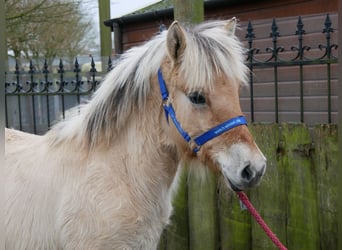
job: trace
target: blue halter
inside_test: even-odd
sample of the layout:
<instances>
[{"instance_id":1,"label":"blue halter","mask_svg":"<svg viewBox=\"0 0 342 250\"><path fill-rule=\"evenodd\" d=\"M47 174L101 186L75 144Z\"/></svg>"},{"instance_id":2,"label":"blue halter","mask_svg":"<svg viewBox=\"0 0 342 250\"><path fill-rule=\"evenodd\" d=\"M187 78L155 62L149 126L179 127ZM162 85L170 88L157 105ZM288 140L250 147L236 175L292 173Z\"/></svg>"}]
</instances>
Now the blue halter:
<instances>
[{"instance_id":1,"label":"blue halter","mask_svg":"<svg viewBox=\"0 0 342 250\"><path fill-rule=\"evenodd\" d=\"M165 113L167 122L169 123L169 117L171 117L172 121L183 138L193 147L193 151L196 153L198 152L203 144L229 130L241 125L247 125L246 119L242 116L238 116L228 120L222 123L217 126L210 129L206 132L202 134L194 139L191 138L187 132L183 129L181 125L177 119L173 106L169 99L169 94L164 80L162 74L161 70L159 68L158 73L158 77L161 95L162 95L163 106Z\"/></svg>"}]
</instances>

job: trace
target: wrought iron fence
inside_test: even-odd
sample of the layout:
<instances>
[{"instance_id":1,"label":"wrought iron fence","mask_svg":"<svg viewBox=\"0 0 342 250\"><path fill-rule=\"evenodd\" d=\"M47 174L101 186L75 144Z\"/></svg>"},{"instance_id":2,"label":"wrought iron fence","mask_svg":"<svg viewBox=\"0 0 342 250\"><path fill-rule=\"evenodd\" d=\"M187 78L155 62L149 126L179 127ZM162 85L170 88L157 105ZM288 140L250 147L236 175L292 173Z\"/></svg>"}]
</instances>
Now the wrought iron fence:
<instances>
[{"instance_id":1,"label":"wrought iron fence","mask_svg":"<svg viewBox=\"0 0 342 250\"><path fill-rule=\"evenodd\" d=\"M255 112L254 103L254 70L257 68L273 68L274 78L274 86L275 122L279 123L279 114L278 71L279 67L284 67L295 66L299 67L299 87L300 91L299 95L300 99L300 122L305 122L304 117L304 96L303 85L304 81L303 72L305 65L326 65L326 69L327 75L326 79L327 83L327 95L328 103L326 111L328 115L328 124L332 123L332 91L331 82L332 78L331 73L331 65L337 63L338 59L333 53L333 50L337 50L338 45L331 42L331 36L334 31L329 14L327 14L325 19L324 26L322 33L325 34L325 44L318 44L317 47L322 53L314 58L307 56L307 54L312 48L303 44L303 38L305 34L304 25L300 16L298 17L297 28L294 35L297 36L298 44L290 47L292 57L284 59L282 57L286 52L284 47L278 45L278 40L280 33L275 19L274 18L271 27L270 37L272 41L272 46L266 48L267 54L259 57L263 59L258 59L259 49L254 46L255 35L253 32L253 27L251 22L249 20L247 27L247 33L245 37L248 44L248 49L247 64L250 70L250 75L249 79L250 87L250 107L251 121L255 120L254 116Z\"/></svg>"},{"instance_id":2,"label":"wrought iron fence","mask_svg":"<svg viewBox=\"0 0 342 250\"><path fill-rule=\"evenodd\" d=\"M46 59L41 67L37 66L32 60L28 63L26 71L16 60L13 70L6 73L6 95L5 99L6 117L6 126L38 134L44 133L57 120L64 119L68 114L67 109L87 101L91 95L98 87L104 74L113 67L113 61L109 56L106 70L100 71L93 57L87 68L80 64L77 58L72 65L68 65L60 59L58 64L48 66ZM305 110L303 85L304 81L304 67L308 65L325 65L326 74L327 94L328 103L326 109L328 120L321 123L332 123L332 113L337 112L332 109L332 65L337 63L337 58L333 52L337 52L338 45L331 42L331 36L334 31L330 17L326 15L322 32L325 36L325 43L316 45L316 49L303 44L303 39L305 32L301 16L297 22L297 29L294 34L297 38L298 43L287 50L278 43L280 34L277 22L273 19L270 35L272 46L267 48L263 51L255 46L256 38L251 21L246 26L245 40L248 50L246 57L246 63L250 69L248 101L249 108L246 112L252 122L256 121L255 116L257 110L255 106L257 98L254 93L258 86L255 81L255 70L260 69L273 69L273 89L274 107L273 111L274 122L279 123L279 69L283 67L298 67L299 98L300 122L306 122L304 118ZM315 49L319 52L317 57L311 57L306 54Z\"/></svg>"},{"instance_id":3,"label":"wrought iron fence","mask_svg":"<svg viewBox=\"0 0 342 250\"><path fill-rule=\"evenodd\" d=\"M5 97L6 123L6 127L14 127L18 129L39 134L46 132L49 127L57 120L64 119L68 113L68 109L87 101L91 95L98 87L103 76L112 68L113 62L111 57L109 57L106 72L99 72L93 57L86 70L82 69L76 57L74 64L68 66L67 70L64 63L61 58L57 67L49 66L46 59L41 70L35 66L32 60L29 60L28 71L21 71L18 61L15 62L15 71L11 74L6 74L6 99Z\"/></svg>"}]
</instances>

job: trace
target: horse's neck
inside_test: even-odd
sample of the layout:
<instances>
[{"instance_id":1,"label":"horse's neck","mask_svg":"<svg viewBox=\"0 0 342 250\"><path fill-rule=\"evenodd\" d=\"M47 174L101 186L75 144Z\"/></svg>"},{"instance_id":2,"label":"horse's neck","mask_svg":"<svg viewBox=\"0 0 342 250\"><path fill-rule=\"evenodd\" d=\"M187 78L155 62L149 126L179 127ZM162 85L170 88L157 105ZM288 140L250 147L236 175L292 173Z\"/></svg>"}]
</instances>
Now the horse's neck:
<instances>
[{"instance_id":1,"label":"horse's neck","mask_svg":"<svg viewBox=\"0 0 342 250\"><path fill-rule=\"evenodd\" d=\"M171 208L170 205L173 183L175 179L179 161L179 157L175 147L167 144L167 141L162 131L160 118L164 119L164 114L155 111L154 109L144 114L135 114L133 119L129 121L125 127L113 141L110 147L105 150L100 149L90 157L94 157L93 162L103 161L106 157L109 166L102 166L106 168L112 168L108 172L112 174L114 179L120 179L118 183L124 183L128 188L127 195L130 200L134 201L136 207L139 207L141 214L147 215L159 211L167 218Z\"/></svg>"},{"instance_id":2,"label":"horse's neck","mask_svg":"<svg viewBox=\"0 0 342 250\"><path fill-rule=\"evenodd\" d=\"M56 127L53 132L53 137L52 141L61 142L61 148L70 148L72 152L76 149L88 151L89 160L95 163L98 161L106 164L113 169L113 173L118 172L126 182L131 180L134 185L157 190L166 184L165 188L169 188L171 185L175 176L180 159L176 149L172 142L167 136L166 132L169 128L166 122L161 105L161 98L158 87L154 85L151 89L150 95L147 97L146 106L134 108L134 113L130 114L125 124L120 125L118 131L113 131L113 126L110 125L98 128L100 132L95 135L99 136L96 144L92 145L93 148L88 148L87 141L87 130L78 128L86 128L89 115L82 115L74 120ZM93 107L89 109L95 112L97 109Z\"/></svg>"},{"instance_id":3,"label":"horse's neck","mask_svg":"<svg viewBox=\"0 0 342 250\"><path fill-rule=\"evenodd\" d=\"M165 120L164 112L161 105L161 98L158 87L155 81L150 88L150 92L144 107L137 107L133 109L134 111L127 120L125 125L120 127L120 129L114 133L114 137L110 143L111 151L115 155L123 155L126 157L121 157L123 164L118 167L130 168L132 177L140 182L144 182L142 176L146 178L146 182L140 184L147 187L146 183L152 183L164 185L165 183L170 186L175 176L180 159L175 146L167 135L167 131L169 127ZM103 133L107 135L112 133Z\"/></svg>"},{"instance_id":4,"label":"horse's neck","mask_svg":"<svg viewBox=\"0 0 342 250\"><path fill-rule=\"evenodd\" d=\"M134 170L137 175L145 176L151 179L147 181L149 182L162 183L170 186L175 176L180 159L176 148L166 135L165 130L168 129L166 124L164 115L160 109L155 109L161 104L158 102L151 103L147 104L146 111L135 115L128 124L120 137L120 143L124 148L124 150L128 157L125 163L126 165ZM155 99L156 97L151 97Z\"/></svg>"}]
</instances>

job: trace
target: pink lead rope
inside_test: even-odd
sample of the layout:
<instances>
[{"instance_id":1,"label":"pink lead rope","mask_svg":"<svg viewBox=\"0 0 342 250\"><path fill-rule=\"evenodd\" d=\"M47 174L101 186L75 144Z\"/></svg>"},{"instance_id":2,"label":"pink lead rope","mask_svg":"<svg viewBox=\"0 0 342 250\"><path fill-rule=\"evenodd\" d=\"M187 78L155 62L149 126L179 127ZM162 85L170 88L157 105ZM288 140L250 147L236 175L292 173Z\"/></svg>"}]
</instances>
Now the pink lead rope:
<instances>
[{"instance_id":1,"label":"pink lead rope","mask_svg":"<svg viewBox=\"0 0 342 250\"><path fill-rule=\"evenodd\" d=\"M281 250L287 250L287 249L280 241L277 237L271 230L267 225L260 215L254 207L249 200L247 196L244 192L240 191L239 191L237 192L236 192L241 202L244 204L255 219L275 245Z\"/></svg>"}]
</instances>

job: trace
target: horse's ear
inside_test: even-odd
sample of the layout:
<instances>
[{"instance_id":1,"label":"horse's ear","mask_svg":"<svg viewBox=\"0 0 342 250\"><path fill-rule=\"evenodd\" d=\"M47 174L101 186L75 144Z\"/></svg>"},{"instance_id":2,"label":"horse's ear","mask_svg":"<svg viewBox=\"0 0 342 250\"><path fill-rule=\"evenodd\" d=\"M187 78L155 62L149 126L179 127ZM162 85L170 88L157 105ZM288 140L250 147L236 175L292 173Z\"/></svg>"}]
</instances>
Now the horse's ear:
<instances>
[{"instance_id":1,"label":"horse's ear","mask_svg":"<svg viewBox=\"0 0 342 250\"><path fill-rule=\"evenodd\" d=\"M177 62L183 54L186 47L186 40L184 31L177 21L174 21L170 26L168 30L167 37L167 45L168 51L171 57L172 58L173 58L175 62Z\"/></svg>"},{"instance_id":2,"label":"horse's ear","mask_svg":"<svg viewBox=\"0 0 342 250\"><path fill-rule=\"evenodd\" d=\"M230 35L234 35L235 33L236 26L237 22L237 20L234 16L233 18L229 19L225 25L224 27L228 32Z\"/></svg>"}]
</instances>

